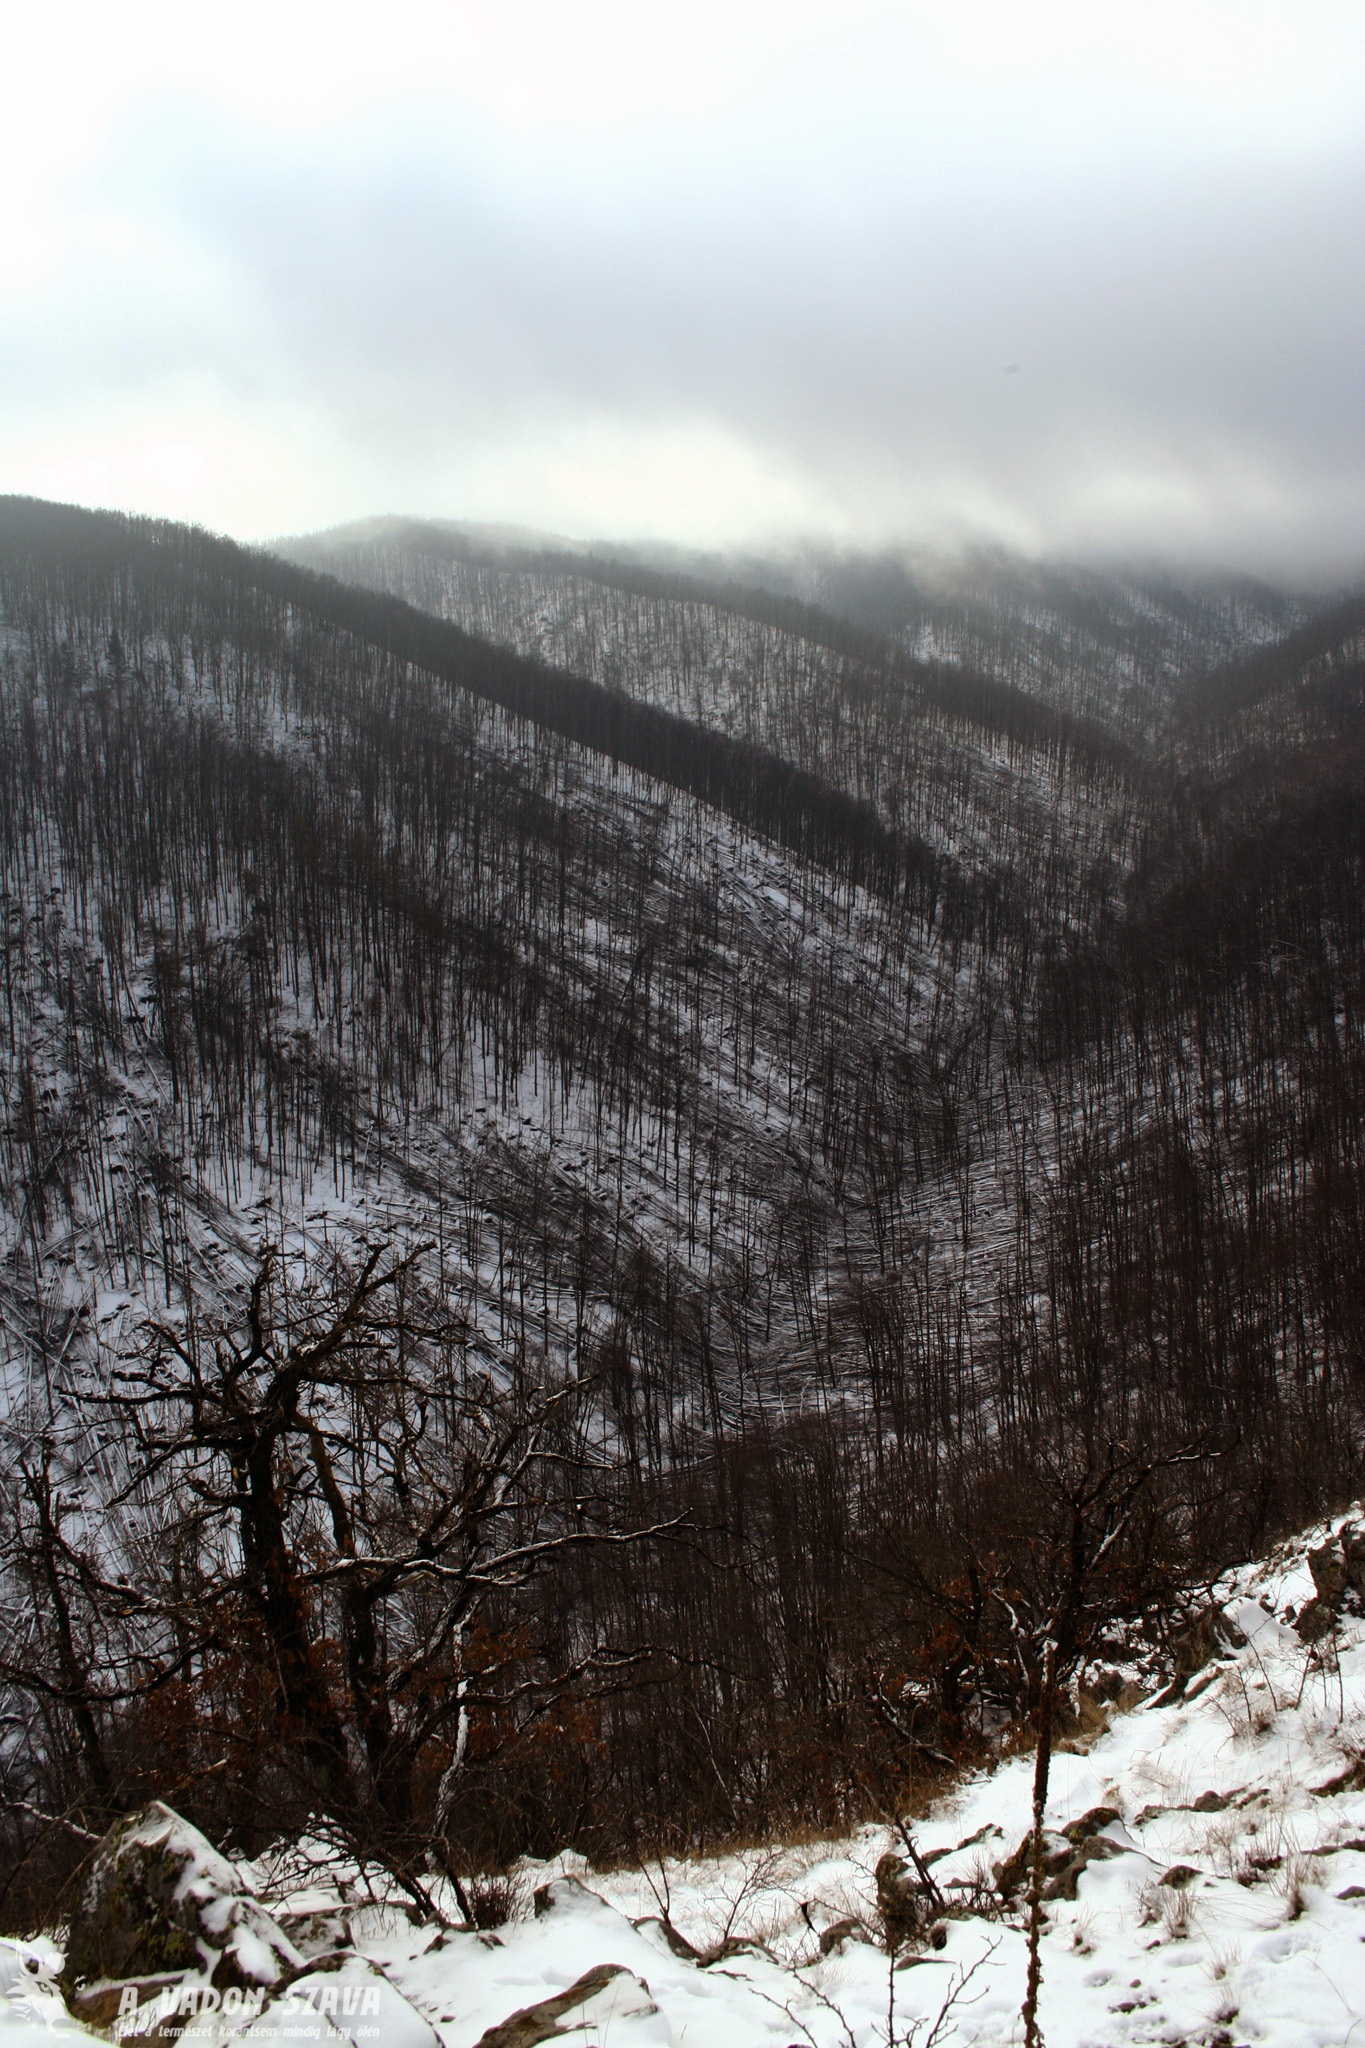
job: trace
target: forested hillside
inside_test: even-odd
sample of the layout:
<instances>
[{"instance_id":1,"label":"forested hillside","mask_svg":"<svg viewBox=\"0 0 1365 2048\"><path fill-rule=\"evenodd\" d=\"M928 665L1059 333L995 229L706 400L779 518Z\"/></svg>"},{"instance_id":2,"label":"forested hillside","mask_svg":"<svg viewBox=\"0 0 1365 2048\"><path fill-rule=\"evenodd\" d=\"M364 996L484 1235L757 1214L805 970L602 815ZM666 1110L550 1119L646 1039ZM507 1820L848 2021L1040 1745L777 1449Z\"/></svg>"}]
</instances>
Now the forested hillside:
<instances>
[{"instance_id":1,"label":"forested hillside","mask_svg":"<svg viewBox=\"0 0 1365 2048\"><path fill-rule=\"evenodd\" d=\"M153 1790L243 1841L318 1815L407 1874L573 1843L601 1855L862 1813L885 1782L971 1754L1038 1695L1040 1642L1008 1617L1045 1612L1067 1503L1128 1473L1142 1502L1105 1567L1105 1599L1172 1629L1182 1585L1359 1489L1365 1385L1365 618L1358 603L1171 593L1138 649L1132 592L1079 618L997 605L993 641L968 607L885 635L774 595L709 590L628 566L493 562L405 533L326 555L343 580L185 528L0 500L0 893L5 917L0 1272L6 1340L3 1675L16 1868L39 1890L99 1816Z\"/></svg>"},{"instance_id":2,"label":"forested hillside","mask_svg":"<svg viewBox=\"0 0 1365 2048\"><path fill-rule=\"evenodd\" d=\"M908 663L922 686L932 675L960 694L971 685L1021 693L1044 705L1148 743L1162 736L1192 680L1282 643L1332 609L1332 598L1320 591L1279 588L1244 577L1105 573L987 553L935 559L796 551L784 557L707 557L645 548L576 550L482 528L389 519L281 540L278 550L301 563L400 594L489 638L637 690L668 642L658 684L715 694L729 641L754 643L745 626L760 626L881 668ZM790 676L802 673L789 648L784 668Z\"/></svg>"},{"instance_id":3,"label":"forested hillside","mask_svg":"<svg viewBox=\"0 0 1365 2048\"><path fill-rule=\"evenodd\" d=\"M441 529L397 527L360 541L340 532L289 544L293 556L367 587L387 590L488 640L596 681L625 698L657 705L708 728L773 751L870 807L887 823L951 854L954 866L990 876L1008 891L1027 848L1034 915L1072 915L1129 860L1145 814L1143 765L1123 736L1090 716L1075 716L991 668L911 658L899 642L790 598L756 589L717 589L629 564L549 554L488 557Z\"/></svg>"}]
</instances>

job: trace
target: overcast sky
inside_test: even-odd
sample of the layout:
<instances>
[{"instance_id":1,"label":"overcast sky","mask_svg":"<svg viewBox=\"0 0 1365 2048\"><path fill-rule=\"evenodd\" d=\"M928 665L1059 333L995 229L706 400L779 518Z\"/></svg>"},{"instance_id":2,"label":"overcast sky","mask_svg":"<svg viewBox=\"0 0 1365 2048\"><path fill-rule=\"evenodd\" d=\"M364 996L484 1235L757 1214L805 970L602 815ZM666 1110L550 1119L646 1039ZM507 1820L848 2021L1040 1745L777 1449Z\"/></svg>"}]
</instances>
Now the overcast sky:
<instances>
[{"instance_id":1,"label":"overcast sky","mask_svg":"<svg viewBox=\"0 0 1365 2048\"><path fill-rule=\"evenodd\" d=\"M384 512L518 522L581 537L659 537L702 546L810 537L852 544L989 542L1071 556L1124 552L1300 572L1365 566L1365 7L1360 0L1149 0L1123 8L1087 0L840 0L449 0L441 6L234 0L232 8L44 1L7 14L0 156L0 488L189 517L249 538Z\"/></svg>"}]
</instances>

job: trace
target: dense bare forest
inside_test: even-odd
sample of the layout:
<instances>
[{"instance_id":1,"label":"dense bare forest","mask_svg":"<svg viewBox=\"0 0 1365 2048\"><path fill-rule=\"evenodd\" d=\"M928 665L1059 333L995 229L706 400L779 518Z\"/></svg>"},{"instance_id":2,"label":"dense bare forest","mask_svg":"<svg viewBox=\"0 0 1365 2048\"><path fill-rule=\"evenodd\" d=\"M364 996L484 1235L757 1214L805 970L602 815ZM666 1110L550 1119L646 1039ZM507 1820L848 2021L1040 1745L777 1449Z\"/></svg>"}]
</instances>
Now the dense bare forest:
<instances>
[{"instance_id":1,"label":"dense bare forest","mask_svg":"<svg viewBox=\"0 0 1365 2048\"><path fill-rule=\"evenodd\" d=\"M910 593L833 568L806 593L706 586L635 563L491 554L422 528L254 554L196 530L0 500L0 903L5 918L0 1279L6 1337L1 1666L8 1916L56 1884L109 1814L153 1793L246 1843L307 1820L386 1858L408 1886L570 1840L602 1856L845 1818L977 1749L1037 1701L1038 1633L1097 1501L1139 1501L1094 1583L1074 1587L1075 1655L1103 1659L1108 1621L1179 1629L1182 1588L1359 1489L1365 1412L1365 601L981 570L968 590Z\"/></svg>"}]
</instances>

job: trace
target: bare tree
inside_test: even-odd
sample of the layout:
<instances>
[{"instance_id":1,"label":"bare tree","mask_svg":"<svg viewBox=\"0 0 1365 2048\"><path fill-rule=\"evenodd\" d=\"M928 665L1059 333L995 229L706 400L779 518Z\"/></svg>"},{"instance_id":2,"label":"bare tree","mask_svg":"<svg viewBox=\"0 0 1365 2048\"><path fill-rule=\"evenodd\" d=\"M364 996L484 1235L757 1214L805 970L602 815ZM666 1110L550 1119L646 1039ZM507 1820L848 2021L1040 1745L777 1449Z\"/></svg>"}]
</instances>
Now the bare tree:
<instances>
[{"instance_id":1,"label":"bare tree","mask_svg":"<svg viewBox=\"0 0 1365 2048\"><path fill-rule=\"evenodd\" d=\"M1158 1579L1147 1546L1128 1543L1140 1507L1157 1475L1207 1455L1208 1446L1175 1448L1147 1456L1123 1442L1110 1440L1100 1449L1091 1444L1066 1450L1053 1460L1048 1479L1053 1511L1036 1547L1036 1562L1022 1585L995 1586L993 1595L1007 1613L1011 1640L1036 1700L1037 1742L1032 1797L1030 1872L1027 1900L1028 1970L1022 2009L1025 2048L1039 2048L1038 2004L1041 1985L1041 1943L1045 1858L1045 1814L1060 1689L1093 1651L1098 1637L1150 1596Z\"/></svg>"},{"instance_id":2,"label":"bare tree","mask_svg":"<svg viewBox=\"0 0 1365 2048\"><path fill-rule=\"evenodd\" d=\"M45 1590L40 1631L6 1657L6 1676L62 1703L82 1737L94 1787L107 1786L109 1733L118 1709L172 1683L212 1692L228 1663L316 1808L390 1859L412 1886L422 1850L448 1863L455 1788L468 1751L471 1715L511 1696L549 1698L611 1655L600 1641L570 1642L548 1661L526 1640L499 1652L498 1620L512 1645L517 1598L575 1548L633 1546L662 1536L679 1521L632 1527L613 1489L617 1465L591 1441L590 1385L470 1361L461 1330L421 1271L427 1246L394 1259L375 1245L357 1266L286 1285L278 1252L261 1258L239 1328L196 1314L152 1329L145 1354L121 1363L106 1391L84 1391L78 1405L100 1423L107 1463L120 1479L103 1505L102 1530L76 1541L48 1466L23 1474L28 1510L15 1534L30 1574ZM70 1610L74 1599L105 1648L98 1669L79 1656Z\"/></svg>"}]
</instances>

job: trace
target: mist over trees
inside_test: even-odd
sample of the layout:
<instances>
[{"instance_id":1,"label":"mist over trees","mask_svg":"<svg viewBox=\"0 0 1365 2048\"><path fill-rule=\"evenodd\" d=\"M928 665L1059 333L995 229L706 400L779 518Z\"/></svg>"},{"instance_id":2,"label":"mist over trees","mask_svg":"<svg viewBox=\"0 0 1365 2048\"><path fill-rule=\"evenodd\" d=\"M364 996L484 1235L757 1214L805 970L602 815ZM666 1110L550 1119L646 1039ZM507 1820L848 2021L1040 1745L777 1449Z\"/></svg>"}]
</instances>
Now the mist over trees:
<instances>
[{"instance_id":1,"label":"mist over trees","mask_svg":"<svg viewBox=\"0 0 1365 2048\"><path fill-rule=\"evenodd\" d=\"M1036 1677L1011 1657L1000 1598L1038 1580L1038 1530L1116 1445L1153 1477L1105 1589L1116 1614L1266 1541L1359 1487L1365 1390L1365 618L1358 603L1172 593L1161 610L1100 582L947 602L931 622L848 623L788 598L686 585L640 566L485 562L398 537L324 574L189 529L0 500L0 909L3 919L0 1289L6 1336L0 1636L10 1913L57 1881L108 1814L154 1791L244 1842L310 1818L387 1857L408 1882L571 1841L602 1855L844 1818L1036 1706Z\"/></svg>"}]
</instances>

